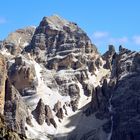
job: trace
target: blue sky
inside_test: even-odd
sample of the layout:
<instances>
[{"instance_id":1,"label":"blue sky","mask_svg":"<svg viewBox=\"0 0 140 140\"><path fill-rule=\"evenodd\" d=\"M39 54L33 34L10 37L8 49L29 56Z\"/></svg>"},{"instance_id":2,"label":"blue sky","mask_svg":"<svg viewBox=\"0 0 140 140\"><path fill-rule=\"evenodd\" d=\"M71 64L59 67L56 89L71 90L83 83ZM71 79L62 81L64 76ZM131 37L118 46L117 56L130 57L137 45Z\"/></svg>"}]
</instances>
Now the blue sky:
<instances>
[{"instance_id":1,"label":"blue sky","mask_svg":"<svg viewBox=\"0 0 140 140\"><path fill-rule=\"evenodd\" d=\"M140 51L140 0L64 0L35 0L1 0L0 5L0 40L4 39L9 33L19 28L25 27L31 25L37 26L41 20L45 16L49 16L55 14L57 14L71 21L75 22L86 32L93 42L95 44L96 44L100 52L104 52L107 48L109 44L113 44L117 47L121 44L130 49Z\"/></svg>"}]
</instances>

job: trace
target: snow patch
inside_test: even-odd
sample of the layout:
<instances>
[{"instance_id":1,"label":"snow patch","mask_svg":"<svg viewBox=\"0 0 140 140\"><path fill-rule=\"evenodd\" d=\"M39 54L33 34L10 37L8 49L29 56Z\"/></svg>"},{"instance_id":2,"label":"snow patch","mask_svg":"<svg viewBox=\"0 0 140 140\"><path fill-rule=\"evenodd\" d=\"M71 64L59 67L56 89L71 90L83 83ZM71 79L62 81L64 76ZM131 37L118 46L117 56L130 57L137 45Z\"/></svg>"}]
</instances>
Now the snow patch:
<instances>
[{"instance_id":1,"label":"snow patch","mask_svg":"<svg viewBox=\"0 0 140 140\"><path fill-rule=\"evenodd\" d=\"M30 137L34 136L34 138L37 138L41 140L46 140L48 139L47 134L53 135L57 137L62 136L67 137L68 133L70 133L74 131L79 125L78 130L78 131L82 132L81 128L83 128L83 125L89 124L92 122L100 124L95 127L100 127L102 123L106 120L101 121L92 116L91 119L90 119L83 114L83 108L91 101L91 97L88 97L84 95L84 91L82 86L77 80L76 84L78 84L80 91L80 96L78 110L74 113L71 108L66 106L68 116L65 115L64 119L60 123L55 115L53 111L54 118L58 126L57 130L52 126L48 126L44 121L43 125L39 125L36 121L32 115L32 122L34 126L32 127L26 124L28 130L26 132L28 137ZM64 96L60 95L59 90L56 88L54 91L54 88L52 89L47 86L49 84L46 84L48 81L47 76L45 77L43 74L43 66L40 65L35 61L30 58L29 63L33 64L35 66L36 78L38 82L37 91L37 93L33 95L25 97L24 98L31 111L35 109L37 104L41 97L45 105L49 105L52 110L54 106L57 102L59 101L57 100L61 101L62 105L63 105L71 100L69 96ZM96 86L100 84L100 82L101 78L107 74L109 72L103 69L98 70L100 71L96 71L96 76L89 73L89 80L86 81L89 82L89 83ZM73 78L74 73L75 71L71 69L67 70L62 70L58 72L56 76L58 75L62 78L66 79L66 82ZM88 127L87 125L87 132L92 130L94 128L89 125ZM49 72L50 77L48 77L49 78L53 77L53 71L46 71ZM83 124L80 124L82 120ZM69 118L73 118L72 120Z\"/></svg>"},{"instance_id":2,"label":"snow patch","mask_svg":"<svg viewBox=\"0 0 140 140\"><path fill-rule=\"evenodd\" d=\"M44 125L39 125L33 117L32 115L32 120L31 120L33 127L27 124L25 125L27 128L26 134L28 138L33 138L31 139L39 138L39 140L49 140L48 135L48 134L52 134L53 135L54 134L56 130L52 125L50 126L49 126L45 123L42 124Z\"/></svg>"},{"instance_id":3,"label":"snow patch","mask_svg":"<svg viewBox=\"0 0 140 140\"><path fill-rule=\"evenodd\" d=\"M20 36L17 42L18 46L19 45L21 41L21 37Z\"/></svg>"},{"instance_id":4,"label":"snow patch","mask_svg":"<svg viewBox=\"0 0 140 140\"><path fill-rule=\"evenodd\" d=\"M28 46L30 44L27 42L25 42L21 45L24 47Z\"/></svg>"},{"instance_id":5,"label":"snow patch","mask_svg":"<svg viewBox=\"0 0 140 140\"><path fill-rule=\"evenodd\" d=\"M31 62L34 64L36 73L36 78L38 82L37 91L38 92L34 95L29 96L25 97L24 98L24 99L29 107L31 111L35 109L37 104L41 97L45 105L49 105L52 110L54 106L58 101L58 100L61 101L62 105L66 103L64 102L70 102L70 97L68 96L61 96L58 91L50 89L45 83L46 83L45 79L43 79L42 73L43 67L36 62L35 61ZM47 138L47 134L51 134L52 135L56 134L58 130L53 127L54 126L48 126L44 121L43 125L39 125L33 117L32 118L33 127L26 125L28 129L27 132L27 136L30 137L34 135L35 138L38 138L42 140L46 140ZM72 112L73 111L69 108L71 107L66 107L67 109L68 114L71 114ZM59 121L58 122L58 118L54 116L54 118L56 122L58 125L59 126L61 125ZM62 130L61 132L65 131L60 128ZM54 112L53 113L54 115ZM63 120L62 121L63 123Z\"/></svg>"},{"instance_id":6,"label":"snow patch","mask_svg":"<svg viewBox=\"0 0 140 140\"><path fill-rule=\"evenodd\" d=\"M69 112L69 117L66 117L63 119L61 124L59 124L59 126L55 135L57 136L55 137L60 136L65 136L69 133L73 131L76 127L78 125L81 123L80 121L83 116L83 112L82 108L91 101L91 97L87 98L88 97L84 95L83 89L81 84L79 82L78 85L80 89L80 97L79 104L78 109L79 107L78 111L74 112L69 108L71 110L67 111ZM69 119L72 117L74 118L73 121L74 126L71 126L67 127L67 125L71 124L71 120ZM78 117L75 117L76 116Z\"/></svg>"},{"instance_id":7,"label":"snow patch","mask_svg":"<svg viewBox=\"0 0 140 140\"><path fill-rule=\"evenodd\" d=\"M2 55L11 56L11 55L8 51L7 49L3 49L0 51Z\"/></svg>"}]
</instances>

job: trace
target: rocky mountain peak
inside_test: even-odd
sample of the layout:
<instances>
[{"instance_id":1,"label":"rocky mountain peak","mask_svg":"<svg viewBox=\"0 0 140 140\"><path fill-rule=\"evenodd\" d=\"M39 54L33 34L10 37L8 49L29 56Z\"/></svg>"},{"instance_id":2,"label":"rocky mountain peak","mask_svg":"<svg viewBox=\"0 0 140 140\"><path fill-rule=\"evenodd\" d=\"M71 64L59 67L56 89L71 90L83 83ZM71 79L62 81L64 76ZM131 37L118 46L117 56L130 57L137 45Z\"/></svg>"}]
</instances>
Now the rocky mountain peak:
<instances>
[{"instance_id":1,"label":"rocky mountain peak","mask_svg":"<svg viewBox=\"0 0 140 140\"><path fill-rule=\"evenodd\" d=\"M39 26L37 27L31 42L30 46L27 48L25 50L33 54L35 58L39 63L43 63L49 69L54 69L56 70L72 68L73 69L78 69L83 67L87 67L84 65L88 62L90 66L90 69L93 62L94 61L91 60L97 60L95 59L101 60L98 52L96 47L91 41L85 32L80 28L79 28L77 24L67 21L57 16L53 16L49 17L44 17ZM89 61L93 61L92 62L89 62Z\"/></svg>"},{"instance_id":2,"label":"rocky mountain peak","mask_svg":"<svg viewBox=\"0 0 140 140\"><path fill-rule=\"evenodd\" d=\"M115 53L115 47L113 45L109 45L109 52L111 53Z\"/></svg>"},{"instance_id":3,"label":"rocky mountain peak","mask_svg":"<svg viewBox=\"0 0 140 140\"><path fill-rule=\"evenodd\" d=\"M69 27L69 25L72 24L72 23L64 19L57 15L55 15L48 17L44 17L41 22L40 25L41 26L47 26L52 29L57 30L63 31L65 27ZM73 29L74 31L74 23L73 25ZM71 27L72 27L71 25L70 28Z\"/></svg>"},{"instance_id":4,"label":"rocky mountain peak","mask_svg":"<svg viewBox=\"0 0 140 140\"><path fill-rule=\"evenodd\" d=\"M72 40L70 41L73 42L72 39L74 39L73 36L76 36L78 40L78 35L80 35L79 37L81 36L82 38L82 34L84 35L87 40L88 38L88 41L90 41L86 34L83 30L79 28L77 24L66 20L56 15L53 16L48 17L44 17L40 23L40 24L37 28L35 33L37 34L41 33L40 34L50 35L50 37L55 34L55 35L59 36L57 38L60 36L64 39L65 34L64 36L63 34L65 33L69 37L70 34L71 36L71 38L69 38L68 39ZM67 38L66 38L65 38L66 40Z\"/></svg>"},{"instance_id":5,"label":"rocky mountain peak","mask_svg":"<svg viewBox=\"0 0 140 140\"><path fill-rule=\"evenodd\" d=\"M90 139L107 140L139 140L139 134L140 126L139 122L140 106L140 101L139 96L140 90L139 86L140 80L139 71L140 73L140 53L131 51L121 46L119 48L119 53L116 52L114 45L109 45L108 51L102 56L99 54L95 45L91 41L85 32L75 23L66 20L56 15L48 17L44 17L37 28L30 27L17 30L9 35L4 41L0 42L0 110L3 114L5 118L5 122L11 130L32 139L46 140L51 139L68 140L72 139L77 140L86 140Z\"/></svg>"}]
</instances>

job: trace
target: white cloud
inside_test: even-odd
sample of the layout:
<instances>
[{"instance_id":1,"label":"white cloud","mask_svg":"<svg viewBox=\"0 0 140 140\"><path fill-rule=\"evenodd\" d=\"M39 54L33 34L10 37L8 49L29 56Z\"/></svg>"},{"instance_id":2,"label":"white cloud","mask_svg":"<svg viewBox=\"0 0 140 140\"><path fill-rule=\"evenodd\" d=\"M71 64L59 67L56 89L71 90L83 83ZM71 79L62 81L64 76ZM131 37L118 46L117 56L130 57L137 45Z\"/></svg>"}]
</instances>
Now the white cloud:
<instances>
[{"instance_id":1,"label":"white cloud","mask_svg":"<svg viewBox=\"0 0 140 140\"><path fill-rule=\"evenodd\" d=\"M91 38L94 44L96 44L98 46L106 46L110 44L118 46L119 45L131 46L135 46L140 45L140 37L139 33L138 35L129 36L125 36L115 37L111 34L109 33L111 32L105 31L97 31L95 32L94 32Z\"/></svg>"},{"instance_id":2,"label":"white cloud","mask_svg":"<svg viewBox=\"0 0 140 140\"><path fill-rule=\"evenodd\" d=\"M6 23L6 19L2 17L0 17L0 24L2 24Z\"/></svg>"},{"instance_id":3,"label":"white cloud","mask_svg":"<svg viewBox=\"0 0 140 140\"><path fill-rule=\"evenodd\" d=\"M140 45L140 35L136 35L138 36L133 36L132 38L133 42L137 45Z\"/></svg>"},{"instance_id":4,"label":"white cloud","mask_svg":"<svg viewBox=\"0 0 140 140\"><path fill-rule=\"evenodd\" d=\"M92 38L94 42L98 42L96 43L98 44L102 42L105 42L109 44L109 43L116 44L116 43L119 44L124 44L129 42L129 41L128 37L124 37L126 36L117 38L116 37L112 37L109 33L110 32L99 31L97 31L93 33L93 37Z\"/></svg>"},{"instance_id":5,"label":"white cloud","mask_svg":"<svg viewBox=\"0 0 140 140\"><path fill-rule=\"evenodd\" d=\"M128 38L126 37L123 37L119 38L109 38L109 43L113 43L116 44L114 43L124 44L129 42Z\"/></svg>"},{"instance_id":6,"label":"white cloud","mask_svg":"<svg viewBox=\"0 0 140 140\"><path fill-rule=\"evenodd\" d=\"M93 38L96 39L100 39L105 38L109 36L109 33L107 32L97 31L93 33Z\"/></svg>"}]
</instances>

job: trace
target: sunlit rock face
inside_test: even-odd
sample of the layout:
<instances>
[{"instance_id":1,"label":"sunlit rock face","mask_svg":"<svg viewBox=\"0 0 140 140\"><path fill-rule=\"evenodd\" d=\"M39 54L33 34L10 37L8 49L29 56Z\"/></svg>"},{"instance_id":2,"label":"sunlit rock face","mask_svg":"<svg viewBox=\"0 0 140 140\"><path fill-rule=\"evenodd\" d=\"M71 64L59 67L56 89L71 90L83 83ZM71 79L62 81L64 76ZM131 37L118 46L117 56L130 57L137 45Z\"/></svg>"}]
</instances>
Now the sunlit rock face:
<instances>
[{"instance_id":1,"label":"sunlit rock face","mask_svg":"<svg viewBox=\"0 0 140 140\"><path fill-rule=\"evenodd\" d=\"M20 93L24 96L28 96L28 94L27 90L32 89L30 90L34 90L36 89L35 84L35 70L34 65L28 62L23 58L25 57L20 56L16 56L14 62L15 63L7 63L9 64L8 67L8 75L11 82Z\"/></svg>"},{"instance_id":2,"label":"sunlit rock face","mask_svg":"<svg viewBox=\"0 0 140 140\"><path fill-rule=\"evenodd\" d=\"M60 93L62 95L69 95L71 99L71 105L74 111L78 109L79 100L80 96L79 93L80 91L78 86L77 83L81 83L83 87L84 81L89 80L88 73L89 72L93 75L94 75L96 70L100 68L103 64L102 59L97 50L96 46L92 44L89 38L84 31L80 28L78 26L76 23L70 22L56 15L49 17L44 17L37 28L36 29L34 34L30 45L26 47L24 53L28 52L29 53L33 56L36 61L41 64L47 69L55 72L54 77ZM87 84L87 82L84 83Z\"/></svg>"},{"instance_id":3,"label":"sunlit rock face","mask_svg":"<svg viewBox=\"0 0 140 140\"><path fill-rule=\"evenodd\" d=\"M29 45L30 43L35 30L35 27L30 26L32 27L28 27L21 29L19 29L14 32L10 33L6 39L2 42L2 47L7 49L9 53L13 54L11 55L16 55L21 53L25 47Z\"/></svg>"},{"instance_id":4,"label":"sunlit rock face","mask_svg":"<svg viewBox=\"0 0 140 140\"><path fill-rule=\"evenodd\" d=\"M7 73L6 65L6 61L3 55L1 53L0 55L0 113L4 114L3 113L4 106L5 94L5 84Z\"/></svg>"},{"instance_id":5,"label":"sunlit rock face","mask_svg":"<svg viewBox=\"0 0 140 140\"><path fill-rule=\"evenodd\" d=\"M25 128L26 118L28 115L27 107L26 106L21 97L19 93L15 88L10 82L8 78L6 81L5 88L5 99L4 112L5 120L7 124L10 129L17 132L17 133L25 135Z\"/></svg>"},{"instance_id":6,"label":"sunlit rock face","mask_svg":"<svg viewBox=\"0 0 140 140\"><path fill-rule=\"evenodd\" d=\"M55 16L48 17L44 17L40 24L36 29L35 33L32 39L31 44L29 49L35 54L38 61L46 63L46 67L50 69L54 69L56 70L72 68L73 69L77 69L83 67L87 63L91 63L96 58L98 54L95 45L93 45L88 37L84 31L77 26L77 24L67 21L55 15Z\"/></svg>"}]
</instances>

